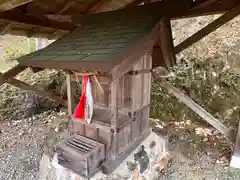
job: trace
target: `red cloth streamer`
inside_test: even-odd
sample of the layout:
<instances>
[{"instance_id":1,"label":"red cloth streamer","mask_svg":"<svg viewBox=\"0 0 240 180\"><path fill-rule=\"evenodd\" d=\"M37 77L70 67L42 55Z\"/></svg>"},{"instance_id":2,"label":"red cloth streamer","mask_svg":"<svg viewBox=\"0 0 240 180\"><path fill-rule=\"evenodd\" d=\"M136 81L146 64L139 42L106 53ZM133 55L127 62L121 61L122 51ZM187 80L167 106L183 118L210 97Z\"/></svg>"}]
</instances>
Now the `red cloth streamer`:
<instances>
[{"instance_id":1,"label":"red cloth streamer","mask_svg":"<svg viewBox=\"0 0 240 180\"><path fill-rule=\"evenodd\" d=\"M78 118L85 119L85 112L86 104L87 96L86 98L87 93L86 92L87 84L89 83L89 79L88 75L84 75L83 78L82 94L80 98L80 101L76 109L74 114L73 115L74 118Z\"/></svg>"}]
</instances>

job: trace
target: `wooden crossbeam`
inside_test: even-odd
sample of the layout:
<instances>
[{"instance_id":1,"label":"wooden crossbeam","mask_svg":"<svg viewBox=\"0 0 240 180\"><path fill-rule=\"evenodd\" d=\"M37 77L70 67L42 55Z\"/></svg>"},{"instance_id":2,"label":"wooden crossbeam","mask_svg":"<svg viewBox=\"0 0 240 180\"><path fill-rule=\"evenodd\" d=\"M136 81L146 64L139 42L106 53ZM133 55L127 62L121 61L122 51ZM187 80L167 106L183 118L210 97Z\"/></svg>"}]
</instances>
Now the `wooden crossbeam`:
<instances>
[{"instance_id":1,"label":"wooden crossbeam","mask_svg":"<svg viewBox=\"0 0 240 180\"><path fill-rule=\"evenodd\" d=\"M22 66L18 65L8 71L4 73L0 73L0 86L5 83L8 83L17 87L28 91L32 91L39 95L44 97L48 97L55 101L57 103L62 105L67 106L67 101L66 101L62 99L58 96L51 94L45 91L41 90L36 87L30 85L26 83L21 81L14 78L12 77L14 77L21 72L27 68Z\"/></svg>"},{"instance_id":2,"label":"wooden crossbeam","mask_svg":"<svg viewBox=\"0 0 240 180\"><path fill-rule=\"evenodd\" d=\"M31 2L35 0L1 0L0 3L0 12L7 11L9 10L17 7Z\"/></svg>"},{"instance_id":3,"label":"wooden crossbeam","mask_svg":"<svg viewBox=\"0 0 240 180\"><path fill-rule=\"evenodd\" d=\"M177 88L176 88L170 84L170 83L163 79L161 79L161 85L165 88L173 95L179 100L196 113L211 125L224 135L229 138L230 141L233 142L235 138L233 137L233 133L231 129L227 127L217 119L214 117L200 106L197 104L190 98L183 93Z\"/></svg>"},{"instance_id":4,"label":"wooden crossbeam","mask_svg":"<svg viewBox=\"0 0 240 180\"><path fill-rule=\"evenodd\" d=\"M239 5L235 7L221 16L217 19L203 28L199 31L184 41L175 47L174 50L176 54L187 48L193 44L200 40L204 37L217 29L226 23L233 19L240 14L240 5Z\"/></svg>"}]
</instances>

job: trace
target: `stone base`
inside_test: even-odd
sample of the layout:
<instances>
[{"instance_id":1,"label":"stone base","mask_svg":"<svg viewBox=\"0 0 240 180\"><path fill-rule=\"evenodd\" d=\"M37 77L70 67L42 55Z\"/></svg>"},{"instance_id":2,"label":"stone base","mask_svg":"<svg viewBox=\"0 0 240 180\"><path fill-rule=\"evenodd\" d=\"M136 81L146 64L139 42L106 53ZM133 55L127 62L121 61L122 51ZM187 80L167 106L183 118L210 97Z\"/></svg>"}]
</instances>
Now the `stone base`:
<instances>
[{"instance_id":1,"label":"stone base","mask_svg":"<svg viewBox=\"0 0 240 180\"><path fill-rule=\"evenodd\" d=\"M240 169L240 156L238 155L233 155L230 163L230 167L238 169Z\"/></svg>"},{"instance_id":2,"label":"stone base","mask_svg":"<svg viewBox=\"0 0 240 180\"><path fill-rule=\"evenodd\" d=\"M95 176L90 179L93 180L113 180L117 179L119 180L123 179L134 180L146 179L149 180L153 179L158 175L157 171L156 166L167 154L167 138L160 136L153 132L152 132L119 166L115 169L111 175L105 175L101 172L98 172ZM41 163L43 168L40 167L41 176L40 180L47 180L47 178L51 180L53 179L60 180L83 180L83 179L69 170L63 167L57 163L57 155L55 155L53 159L52 163L48 163L48 161L44 155ZM46 170L46 166L48 166L48 170ZM45 161L48 165L44 164ZM45 178L42 178L44 174Z\"/></svg>"}]
</instances>

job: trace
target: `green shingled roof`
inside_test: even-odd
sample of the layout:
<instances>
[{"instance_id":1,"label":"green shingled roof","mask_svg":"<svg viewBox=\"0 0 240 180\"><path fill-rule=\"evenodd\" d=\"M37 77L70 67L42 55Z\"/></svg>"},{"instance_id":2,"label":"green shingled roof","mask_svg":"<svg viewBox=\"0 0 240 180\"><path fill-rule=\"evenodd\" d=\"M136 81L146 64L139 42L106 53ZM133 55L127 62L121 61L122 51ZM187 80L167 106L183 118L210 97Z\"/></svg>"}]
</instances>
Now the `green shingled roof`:
<instances>
[{"instance_id":1,"label":"green shingled roof","mask_svg":"<svg viewBox=\"0 0 240 180\"><path fill-rule=\"evenodd\" d=\"M64 63L81 62L97 62L101 61L105 62L107 61L111 62L114 61L114 57L118 56L129 48L133 46L147 34L151 31L156 24L160 20L161 16L156 5L149 5L145 7L137 7L132 9L128 9L89 15L80 20L79 26L73 31L43 49L17 59L20 64L31 66L36 66L36 62L41 68L41 62L61 63L62 68L64 68Z\"/></svg>"}]
</instances>

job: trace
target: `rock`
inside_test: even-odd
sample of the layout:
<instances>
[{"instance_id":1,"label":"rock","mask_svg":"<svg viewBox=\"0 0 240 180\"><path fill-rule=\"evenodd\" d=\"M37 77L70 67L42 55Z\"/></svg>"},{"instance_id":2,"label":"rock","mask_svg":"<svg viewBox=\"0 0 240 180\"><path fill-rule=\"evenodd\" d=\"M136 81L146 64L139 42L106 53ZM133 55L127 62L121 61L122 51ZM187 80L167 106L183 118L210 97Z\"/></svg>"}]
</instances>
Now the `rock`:
<instances>
[{"instance_id":1,"label":"rock","mask_svg":"<svg viewBox=\"0 0 240 180\"><path fill-rule=\"evenodd\" d=\"M19 131L18 135L19 133L19 137L20 136L24 135L24 131L22 130L20 131Z\"/></svg>"}]
</instances>

